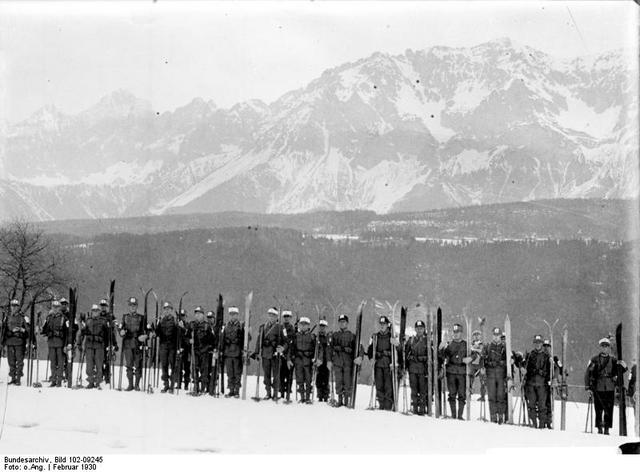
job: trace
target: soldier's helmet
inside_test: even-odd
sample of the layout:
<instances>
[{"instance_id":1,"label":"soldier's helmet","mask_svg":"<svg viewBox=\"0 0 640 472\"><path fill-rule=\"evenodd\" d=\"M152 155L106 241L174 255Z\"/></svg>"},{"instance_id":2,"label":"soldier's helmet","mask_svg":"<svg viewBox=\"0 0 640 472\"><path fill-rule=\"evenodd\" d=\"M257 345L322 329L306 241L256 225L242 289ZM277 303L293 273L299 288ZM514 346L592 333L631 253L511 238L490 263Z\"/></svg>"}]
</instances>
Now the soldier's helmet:
<instances>
[{"instance_id":1,"label":"soldier's helmet","mask_svg":"<svg viewBox=\"0 0 640 472\"><path fill-rule=\"evenodd\" d=\"M99 311L100 309L98 305L99 304L92 304L91 309L91 311Z\"/></svg>"},{"instance_id":2,"label":"soldier's helmet","mask_svg":"<svg viewBox=\"0 0 640 472\"><path fill-rule=\"evenodd\" d=\"M492 331L492 334L495 336L501 336L502 334L502 332L500 328L496 327L494 327Z\"/></svg>"},{"instance_id":3,"label":"soldier's helmet","mask_svg":"<svg viewBox=\"0 0 640 472\"><path fill-rule=\"evenodd\" d=\"M109 305L107 300L105 299L101 299L99 303L100 306L107 306Z\"/></svg>"},{"instance_id":4,"label":"soldier's helmet","mask_svg":"<svg viewBox=\"0 0 640 472\"><path fill-rule=\"evenodd\" d=\"M214 317L214 313L213 311L209 311L206 313L206 317L208 318L212 318Z\"/></svg>"},{"instance_id":5,"label":"soldier's helmet","mask_svg":"<svg viewBox=\"0 0 640 472\"><path fill-rule=\"evenodd\" d=\"M61 305L60 301L56 300L53 300L52 302L52 306L57 307L59 307Z\"/></svg>"},{"instance_id":6,"label":"soldier's helmet","mask_svg":"<svg viewBox=\"0 0 640 472\"><path fill-rule=\"evenodd\" d=\"M19 306L20 304L18 300L16 299L12 299L10 303L11 306Z\"/></svg>"},{"instance_id":7,"label":"soldier's helmet","mask_svg":"<svg viewBox=\"0 0 640 472\"><path fill-rule=\"evenodd\" d=\"M59 300L60 304L66 305L64 304L68 304L68 300L66 298L63 297Z\"/></svg>"},{"instance_id":8,"label":"soldier's helmet","mask_svg":"<svg viewBox=\"0 0 640 472\"><path fill-rule=\"evenodd\" d=\"M389 324L389 320L387 316L383 315L379 317L379 320L378 320L380 324Z\"/></svg>"},{"instance_id":9,"label":"soldier's helmet","mask_svg":"<svg viewBox=\"0 0 640 472\"><path fill-rule=\"evenodd\" d=\"M609 338L605 337L599 340L599 346L610 346L611 344Z\"/></svg>"},{"instance_id":10,"label":"soldier's helmet","mask_svg":"<svg viewBox=\"0 0 640 472\"><path fill-rule=\"evenodd\" d=\"M230 306L232 307L229 307L228 312L230 314L239 314L239 310L238 307L234 306Z\"/></svg>"},{"instance_id":11,"label":"soldier's helmet","mask_svg":"<svg viewBox=\"0 0 640 472\"><path fill-rule=\"evenodd\" d=\"M136 298L135 297L131 297L128 301L128 304L131 305L138 305L138 302Z\"/></svg>"},{"instance_id":12,"label":"soldier's helmet","mask_svg":"<svg viewBox=\"0 0 640 472\"><path fill-rule=\"evenodd\" d=\"M307 317L304 316L300 318L299 321L300 324L310 324L310 319Z\"/></svg>"},{"instance_id":13,"label":"soldier's helmet","mask_svg":"<svg viewBox=\"0 0 640 472\"><path fill-rule=\"evenodd\" d=\"M425 326L425 325L424 321L420 320L417 320L415 323L415 328L421 327L424 328Z\"/></svg>"},{"instance_id":14,"label":"soldier's helmet","mask_svg":"<svg viewBox=\"0 0 640 472\"><path fill-rule=\"evenodd\" d=\"M283 310L282 315L284 317L292 317L292 313L291 310Z\"/></svg>"},{"instance_id":15,"label":"soldier's helmet","mask_svg":"<svg viewBox=\"0 0 640 472\"><path fill-rule=\"evenodd\" d=\"M319 326L326 326L324 327L328 326L328 322L326 320L322 319L319 322Z\"/></svg>"},{"instance_id":16,"label":"soldier's helmet","mask_svg":"<svg viewBox=\"0 0 640 472\"><path fill-rule=\"evenodd\" d=\"M339 315L338 321L342 321L349 322L349 318L348 315L344 314L340 314L342 315Z\"/></svg>"},{"instance_id":17,"label":"soldier's helmet","mask_svg":"<svg viewBox=\"0 0 640 472\"><path fill-rule=\"evenodd\" d=\"M541 335L538 334L534 336L533 341L534 344L541 344L543 343L543 339Z\"/></svg>"},{"instance_id":18,"label":"soldier's helmet","mask_svg":"<svg viewBox=\"0 0 640 472\"><path fill-rule=\"evenodd\" d=\"M472 332L472 336L480 336L482 334L481 331L477 329Z\"/></svg>"},{"instance_id":19,"label":"soldier's helmet","mask_svg":"<svg viewBox=\"0 0 640 472\"><path fill-rule=\"evenodd\" d=\"M273 307L269 309L267 313L270 315L278 315L278 310L274 307Z\"/></svg>"},{"instance_id":20,"label":"soldier's helmet","mask_svg":"<svg viewBox=\"0 0 640 472\"><path fill-rule=\"evenodd\" d=\"M201 306L197 306L194 311L194 313L204 313L204 311Z\"/></svg>"},{"instance_id":21,"label":"soldier's helmet","mask_svg":"<svg viewBox=\"0 0 640 472\"><path fill-rule=\"evenodd\" d=\"M171 302L166 301L168 302L164 302L163 307L163 309L173 309L173 307L171 303Z\"/></svg>"},{"instance_id":22,"label":"soldier's helmet","mask_svg":"<svg viewBox=\"0 0 640 472\"><path fill-rule=\"evenodd\" d=\"M453 325L453 332L455 333L464 331L463 330L461 325L456 323L456 324Z\"/></svg>"},{"instance_id":23,"label":"soldier's helmet","mask_svg":"<svg viewBox=\"0 0 640 472\"><path fill-rule=\"evenodd\" d=\"M546 347L551 347L551 342L549 340L545 339L543 342L543 346Z\"/></svg>"}]
</instances>

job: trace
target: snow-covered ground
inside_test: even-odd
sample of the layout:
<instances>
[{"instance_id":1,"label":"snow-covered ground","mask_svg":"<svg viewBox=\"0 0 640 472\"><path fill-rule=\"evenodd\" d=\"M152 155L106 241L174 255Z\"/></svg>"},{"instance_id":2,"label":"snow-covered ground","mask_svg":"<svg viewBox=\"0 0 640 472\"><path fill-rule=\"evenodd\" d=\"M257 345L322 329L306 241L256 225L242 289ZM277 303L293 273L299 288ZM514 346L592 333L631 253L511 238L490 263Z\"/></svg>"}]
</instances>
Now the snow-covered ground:
<instances>
[{"instance_id":1,"label":"snow-covered ground","mask_svg":"<svg viewBox=\"0 0 640 472\"><path fill-rule=\"evenodd\" d=\"M11 386L6 390L6 360L0 370L0 414L4 406L7 391L7 409L0 451L14 454L42 454L203 453L212 452L235 453L377 453L434 453L438 454L485 453L496 449L529 447L544 448L595 448L605 454L615 454L618 445L631 439L584 433L586 404L567 404L567 431L535 430L519 426L497 425L476 420L479 416L479 402L473 400L471 422L404 415L398 413L367 410L370 390L368 385L360 385L356 410L332 408L322 402L308 405L274 403L270 401L255 402L249 399L255 393L255 376L248 379L247 400L189 396L181 392L177 395L109 390L70 390L66 388L49 388L47 382L42 389ZM629 411L629 430L633 431L633 417ZM556 413L559 419L560 404L556 403ZM40 374L44 377L44 362Z\"/></svg>"}]
</instances>

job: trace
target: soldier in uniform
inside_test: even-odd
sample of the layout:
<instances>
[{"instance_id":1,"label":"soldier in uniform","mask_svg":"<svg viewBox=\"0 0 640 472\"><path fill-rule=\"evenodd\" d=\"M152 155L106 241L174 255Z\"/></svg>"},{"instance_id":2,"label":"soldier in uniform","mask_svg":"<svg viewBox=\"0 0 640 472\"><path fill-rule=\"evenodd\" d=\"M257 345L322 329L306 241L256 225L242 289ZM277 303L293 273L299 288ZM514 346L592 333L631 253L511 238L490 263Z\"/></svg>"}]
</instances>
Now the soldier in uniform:
<instances>
[{"instance_id":1,"label":"soldier in uniform","mask_svg":"<svg viewBox=\"0 0 640 472\"><path fill-rule=\"evenodd\" d=\"M507 369L505 344L501 340L501 330L494 327L492 333L493 337L491 342L483 346L481 358L481 366L480 375L484 377L488 396L491 422L502 424L506 419L506 390L505 386Z\"/></svg>"},{"instance_id":2,"label":"soldier in uniform","mask_svg":"<svg viewBox=\"0 0 640 472\"><path fill-rule=\"evenodd\" d=\"M624 361L618 360L610 353L611 346L609 338L603 338L599 340L600 353L590 359L585 375L585 388L594 399L595 415L595 421L598 433L608 435L613 421L613 409L617 378L627 370Z\"/></svg>"},{"instance_id":3,"label":"soldier in uniform","mask_svg":"<svg viewBox=\"0 0 640 472\"><path fill-rule=\"evenodd\" d=\"M277 400L280 380L280 363L282 363L287 341L287 337L286 332L283 327L278 321L278 311L274 306L268 310L268 320L263 329L262 344L260 345L260 337L257 341L254 352L251 357L256 360L259 355L262 363L264 383L266 390L266 395L264 399L270 399ZM274 394L272 396L272 388Z\"/></svg>"},{"instance_id":4,"label":"soldier in uniform","mask_svg":"<svg viewBox=\"0 0 640 472\"><path fill-rule=\"evenodd\" d=\"M69 359L73 360L73 355L76 344L77 334L79 330L79 325L73 316L69 309L69 301L63 297L60 300L60 310L66 321L66 326L71 328L66 331L65 344L65 350L66 354L63 358L63 377L67 382L70 387L73 379L70 379L72 365L69 364Z\"/></svg>"},{"instance_id":5,"label":"soldier in uniform","mask_svg":"<svg viewBox=\"0 0 640 472\"><path fill-rule=\"evenodd\" d=\"M81 332L85 340L85 348L86 371L88 384L86 388L91 389L96 388L101 389L100 384L103 378L103 373L105 346L108 342L110 333L108 324L104 317L100 317L100 307L96 304L92 304L90 316L82 325Z\"/></svg>"},{"instance_id":6,"label":"soldier in uniform","mask_svg":"<svg viewBox=\"0 0 640 472\"><path fill-rule=\"evenodd\" d=\"M318 355L315 360L316 366L316 377L315 381L317 392L318 402L327 402L329 397L329 370L327 366L329 348L328 344L329 338L327 331L326 332L328 324L326 320L320 320L318 326L318 333L317 337L318 347Z\"/></svg>"},{"instance_id":7,"label":"soldier in uniform","mask_svg":"<svg viewBox=\"0 0 640 472\"><path fill-rule=\"evenodd\" d=\"M176 351L176 344L178 328L178 323L174 315L172 303L166 301L163 305L163 313L156 328L156 336L158 337L159 351L159 356L162 372L161 378L163 382L163 386L162 393L168 392L173 394L174 385L174 381L177 377L174 371L176 367L175 361Z\"/></svg>"},{"instance_id":8,"label":"soldier in uniform","mask_svg":"<svg viewBox=\"0 0 640 472\"><path fill-rule=\"evenodd\" d=\"M548 385L550 385L550 359L548 354L542 349L543 340L541 335L535 335L533 341L533 350L525 354L524 366L525 370L525 392L527 403L530 422L534 428L544 428L549 424L547 406Z\"/></svg>"},{"instance_id":9,"label":"soldier in uniform","mask_svg":"<svg viewBox=\"0 0 640 472\"><path fill-rule=\"evenodd\" d=\"M316 338L314 334L310 332L310 322L309 318L304 316L300 318L298 326L300 330L294 336L288 356L288 365L290 369L295 368L296 381L299 398L299 403L311 403L312 387L312 364L315 352Z\"/></svg>"},{"instance_id":10,"label":"soldier in uniform","mask_svg":"<svg viewBox=\"0 0 640 472\"><path fill-rule=\"evenodd\" d=\"M208 362L207 387L207 391L212 397L215 393L215 389L217 378L211 378L214 374L214 356L216 363L218 356L217 349L219 342L216 330L216 322L215 313L212 311L208 311L206 315L206 321L207 325L211 331L211 343L212 349L208 356Z\"/></svg>"},{"instance_id":11,"label":"soldier in uniform","mask_svg":"<svg viewBox=\"0 0 640 472\"><path fill-rule=\"evenodd\" d=\"M329 340L329 361L327 365L329 370L333 370L336 394L338 395L337 406L348 406L352 391L352 371L357 351L355 334L348 329L349 317L345 314L340 314L338 320L338 331L331 333Z\"/></svg>"},{"instance_id":12,"label":"soldier in uniform","mask_svg":"<svg viewBox=\"0 0 640 472\"><path fill-rule=\"evenodd\" d=\"M292 375L293 371L289 366L287 362L280 362L280 387L279 389L281 397L285 397L286 395L291 393L293 379ZM282 310L283 327L286 332L287 341L283 355L286 356L287 352L290 348L294 338L296 329L292 322L292 312L289 310Z\"/></svg>"},{"instance_id":13,"label":"soldier in uniform","mask_svg":"<svg viewBox=\"0 0 640 472\"><path fill-rule=\"evenodd\" d=\"M391 336L390 328L390 322L386 316L380 316L379 321L379 331L372 336L367 351L367 355L370 360L375 356L374 373L377 400L381 410L392 410L394 403L392 379L391 366L391 350L396 348L399 343L397 339ZM375 354L374 351L374 343L375 345Z\"/></svg>"},{"instance_id":14,"label":"soldier in uniform","mask_svg":"<svg viewBox=\"0 0 640 472\"><path fill-rule=\"evenodd\" d=\"M407 365L409 376L413 413L421 416L425 414L427 397L427 382L426 375L427 369L426 365L427 361L427 354L429 346L427 337L425 333L425 323L421 320L416 320L415 327L416 334L408 339L405 348Z\"/></svg>"},{"instance_id":15,"label":"soldier in uniform","mask_svg":"<svg viewBox=\"0 0 640 472\"><path fill-rule=\"evenodd\" d=\"M550 385L548 385L547 390L547 415L546 422L544 427L551 429L552 428L553 414L551 403L552 399L552 395L554 395L554 390L557 388L559 375L559 367L558 360L557 356L553 358L551 356L551 343L549 339L544 339L543 344L543 349L545 353L549 356L551 362L553 362L553 368Z\"/></svg>"},{"instance_id":16,"label":"soldier in uniform","mask_svg":"<svg viewBox=\"0 0 640 472\"><path fill-rule=\"evenodd\" d=\"M449 403L452 417L462 420L466 401L466 364L471 362L472 358L467 356L467 345L466 340L462 339L463 332L461 324L453 324L453 340L448 344L443 340L440 347L440 354L443 360L446 364L446 377ZM457 399L457 409L456 406L456 397Z\"/></svg>"},{"instance_id":17,"label":"soldier in uniform","mask_svg":"<svg viewBox=\"0 0 640 472\"><path fill-rule=\"evenodd\" d=\"M234 306L228 308L229 319L222 332L223 340L222 348L228 381L228 391L224 396L239 398L240 393L243 363L244 326L240 323L239 316L239 309Z\"/></svg>"},{"instance_id":18,"label":"soldier in uniform","mask_svg":"<svg viewBox=\"0 0 640 472\"><path fill-rule=\"evenodd\" d=\"M191 337L190 328L186 321L186 312L183 308L177 314L178 337L176 355L176 360L177 364L176 373L177 374L176 383L177 388L180 389L180 385L184 385L184 390L187 391L191 377L191 369L190 358L191 354L189 346L189 341Z\"/></svg>"},{"instance_id":19,"label":"soldier in uniform","mask_svg":"<svg viewBox=\"0 0 640 472\"><path fill-rule=\"evenodd\" d=\"M49 313L42 328L42 334L48 338L48 356L51 366L51 382L50 387L60 387L63 379L64 355L65 340L67 337L67 327L65 318L60 310L60 303L57 299L52 302L52 309Z\"/></svg>"},{"instance_id":20,"label":"soldier in uniform","mask_svg":"<svg viewBox=\"0 0 640 472\"><path fill-rule=\"evenodd\" d=\"M115 316L109 312L109 302L105 299L101 299L99 304L100 310L99 316L107 323L109 333L109 337L105 343L104 349L105 349L103 357L103 368L102 370L105 383L110 385L111 379L111 367L115 357L115 353L119 351L115 331Z\"/></svg>"},{"instance_id":21,"label":"soldier in uniform","mask_svg":"<svg viewBox=\"0 0 640 472\"><path fill-rule=\"evenodd\" d=\"M129 309L129 313L123 315L119 333L122 338L122 347L125 360L126 370L128 385L125 391L140 390L140 383L142 375L142 350L148 336L147 332L147 328L144 324L144 319L143 315L137 312L138 304L136 297L131 297L128 302ZM135 388L134 385L134 374L135 376Z\"/></svg>"},{"instance_id":22,"label":"soldier in uniform","mask_svg":"<svg viewBox=\"0 0 640 472\"><path fill-rule=\"evenodd\" d=\"M16 299L12 299L10 303L10 312L6 319L6 324L3 331L4 337L0 342L2 345L7 347L7 357L9 365L9 374L11 378L10 384L21 385L20 379L23 375L24 361L26 341L29 331L29 318L20 314L20 302Z\"/></svg>"},{"instance_id":23,"label":"soldier in uniform","mask_svg":"<svg viewBox=\"0 0 640 472\"><path fill-rule=\"evenodd\" d=\"M211 361L211 354L213 350L213 329L211 324L205 318L203 309L199 306L195 308L195 319L192 324L191 330L193 338L195 358L194 387L195 393L200 394L207 392L209 384L209 380Z\"/></svg>"}]
</instances>

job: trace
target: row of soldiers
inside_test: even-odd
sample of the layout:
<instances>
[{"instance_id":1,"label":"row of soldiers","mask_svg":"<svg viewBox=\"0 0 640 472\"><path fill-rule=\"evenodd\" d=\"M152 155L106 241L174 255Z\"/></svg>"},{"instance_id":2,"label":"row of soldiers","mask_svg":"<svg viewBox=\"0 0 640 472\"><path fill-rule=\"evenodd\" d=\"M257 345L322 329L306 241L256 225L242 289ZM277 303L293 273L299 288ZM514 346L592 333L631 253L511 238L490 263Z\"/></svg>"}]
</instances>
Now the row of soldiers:
<instances>
[{"instance_id":1,"label":"row of soldiers","mask_svg":"<svg viewBox=\"0 0 640 472\"><path fill-rule=\"evenodd\" d=\"M329 334L326 320L319 320L317 335L308 318L302 316L294 326L291 311L271 308L267 311L268 321L259 327L258 339L251 353L244 350L244 327L237 307L228 307L228 320L220 330L216 330L214 314L198 307L194 310L195 320L187 323L184 310L175 311L170 301L163 304L161 318L155 323L147 323L138 310L137 298L128 299L129 310L118 324L110 311L106 298L92 306L89 318L79 323L71 318L67 299L55 300L43 326L37 331L48 338L48 357L51 367L51 386L61 386L65 378L71 382L67 372L68 355L76 344L81 345L86 363L87 388L100 388L101 382L111 383L111 366L118 348L116 333L120 336L128 384L126 390L139 390L143 371L143 358L148 355L149 341L157 337L157 356L163 385L162 392L172 392L182 387L187 391L191 379L196 394L217 392L217 366L223 361L228 381L228 396L239 397L242 373L250 358L260 362L267 399L289 398L294 374L300 402L310 403L314 381L319 402L328 402L330 387L335 387L336 406L350 405L352 392L353 369L361 364L365 356L374 361L373 372L377 402L380 409L391 410L395 404L392 368L392 350L396 350L409 379L413 414L425 415L427 402L427 350L432 349L422 319L415 322L415 335L408 338L404 345L391 333L389 317L379 316L377 332L372 335L367 348L356 346L356 335L349 328L349 317L345 314L338 316L338 329ZM538 335L534 335L532 348L527 353L512 352L508 362L504 334L500 328L493 328L491 342L484 343L480 331L474 331L469 349L461 325L454 323L452 339L437 346L441 376L446 376L449 409L452 417L462 420L467 396L467 388L472 389L475 379L481 379L481 400L487 394L491 422L502 423L507 420L507 389L512 388L515 372L523 373L522 384L530 425L539 428L551 428L552 416L550 403L552 382L563 367L549 355L550 343ZM607 435L612 422L613 399L616 377L626 372L626 365L611 355L609 338L600 339L601 352L590 360L585 379L586 388L593 395L598 431ZM11 383L20 385L29 329L29 318L20 314L18 300L11 300L11 312L4 322L2 344L7 346ZM630 386L635 383L633 370Z\"/></svg>"}]
</instances>

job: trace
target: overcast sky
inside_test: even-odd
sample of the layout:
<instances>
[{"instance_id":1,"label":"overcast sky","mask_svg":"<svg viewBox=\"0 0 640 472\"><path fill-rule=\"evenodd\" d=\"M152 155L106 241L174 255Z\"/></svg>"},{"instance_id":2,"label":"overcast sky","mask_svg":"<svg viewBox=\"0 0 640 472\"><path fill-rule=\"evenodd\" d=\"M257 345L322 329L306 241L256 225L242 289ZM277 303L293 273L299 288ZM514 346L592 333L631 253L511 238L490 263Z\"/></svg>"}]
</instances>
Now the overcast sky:
<instances>
[{"instance_id":1,"label":"overcast sky","mask_svg":"<svg viewBox=\"0 0 640 472\"><path fill-rule=\"evenodd\" d=\"M91 2L62 5L0 2L0 118L12 122L23 119L45 104L53 104L64 112L75 113L93 104L102 96L121 87L152 102L157 111L171 110L197 97L213 100L218 106L227 107L245 99L258 98L270 102L289 90L301 87L328 68L367 56L376 51L400 53L409 48L417 50L436 45L470 46L501 37L507 37L559 57L593 54L617 48L635 49L638 39L638 8L633 2L445 2L291 2L274 4L265 2L173 3L163 1L156 3L115 2L107 5Z\"/></svg>"}]
</instances>

